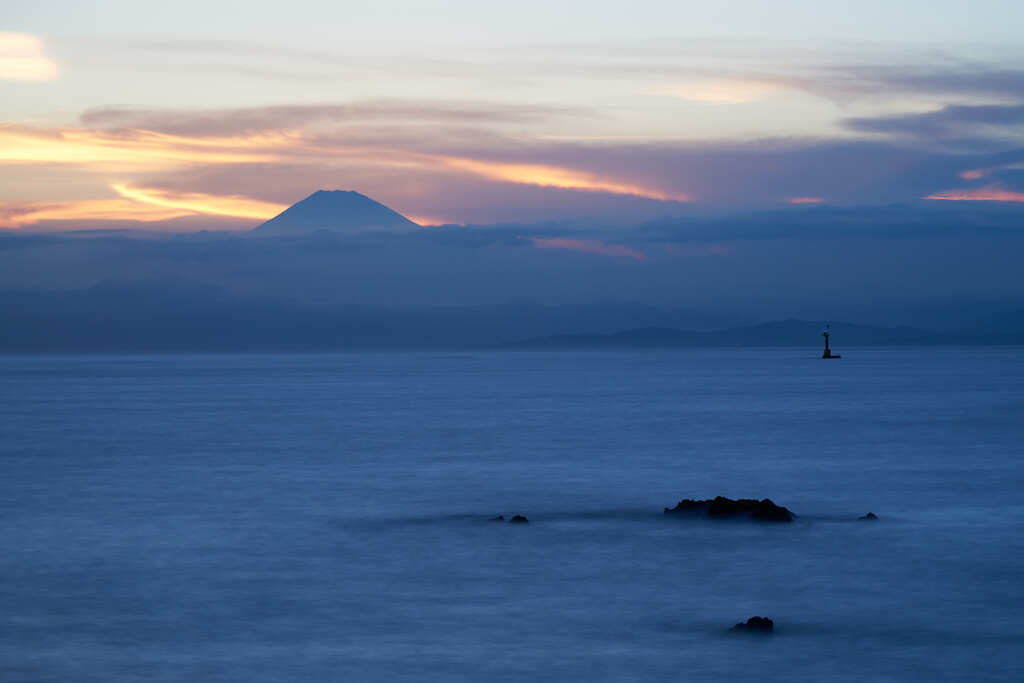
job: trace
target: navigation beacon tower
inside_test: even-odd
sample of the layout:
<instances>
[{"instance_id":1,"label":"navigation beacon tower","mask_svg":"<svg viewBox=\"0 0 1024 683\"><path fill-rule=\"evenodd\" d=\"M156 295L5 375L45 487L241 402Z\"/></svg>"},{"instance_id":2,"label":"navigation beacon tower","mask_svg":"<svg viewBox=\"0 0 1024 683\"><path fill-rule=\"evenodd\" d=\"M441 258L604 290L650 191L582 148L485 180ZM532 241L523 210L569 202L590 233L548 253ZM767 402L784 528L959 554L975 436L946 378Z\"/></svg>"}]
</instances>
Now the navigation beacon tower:
<instances>
[{"instance_id":1,"label":"navigation beacon tower","mask_svg":"<svg viewBox=\"0 0 1024 683\"><path fill-rule=\"evenodd\" d=\"M842 357L838 354L832 354L829 344L830 334L830 330L829 325L826 325L826 330L822 333L825 340L825 346L824 351L822 357L824 359L838 359Z\"/></svg>"}]
</instances>

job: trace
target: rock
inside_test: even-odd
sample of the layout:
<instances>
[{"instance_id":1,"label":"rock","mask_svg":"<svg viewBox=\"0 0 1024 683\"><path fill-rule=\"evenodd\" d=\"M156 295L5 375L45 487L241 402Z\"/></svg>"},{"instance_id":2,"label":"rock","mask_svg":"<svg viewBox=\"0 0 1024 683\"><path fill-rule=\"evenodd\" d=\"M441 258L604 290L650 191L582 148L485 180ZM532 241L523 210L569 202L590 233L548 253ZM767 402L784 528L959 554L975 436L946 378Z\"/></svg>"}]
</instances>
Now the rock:
<instances>
[{"instance_id":1,"label":"rock","mask_svg":"<svg viewBox=\"0 0 1024 683\"><path fill-rule=\"evenodd\" d=\"M514 516L508 521L511 523L516 523L523 524L528 523L528 518L518 514Z\"/></svg>"},{"instance_id":2,"label":"rock","mask_svg":"<svg viewBox=\"0 0 1024 683\"><path fill-rule=\"evenodd\" d=\"M712 500L701 500L683 499L673 508L665 508L665 514L682 515L704 516L716 519L733 519L744 518L762 521L768 521L791 522L795 516L786 508L775 504L769 499L758 500L754 499L741 499L735 500L719 496Z\"/></svg>"},{"instance_id":3,"label":"rock","mask_svg":"<svg viewBox=\"0 0 1024 683\"><path fill-rule=\"evenodd\" d=\"M872 512L868 512L867 514L858 518L860 520L878 520L878 517Z\"/></svg>"},{"instance_id":4,"label":"rock","mask_svg":"<svg viewBox=\"0 0 1024 683\"><path fill-rule=\"evenodd\" d=\"M774 626L774 622L770 618L757 616L753 616L745 622L739 622L730 630L736 632L759 633L769 633L773 632Z\"/></svg>"},{"instance_id":5,"label":"rock","mask_svg":"<svg viewBox=\"0 0 1024 683\"><path fill-rule=\"evenodd\" d=\"M499 515L489 519L488 521L493 522L501 522L505 521L505 519L503 515Z\"/></svg>"}]
</instances>

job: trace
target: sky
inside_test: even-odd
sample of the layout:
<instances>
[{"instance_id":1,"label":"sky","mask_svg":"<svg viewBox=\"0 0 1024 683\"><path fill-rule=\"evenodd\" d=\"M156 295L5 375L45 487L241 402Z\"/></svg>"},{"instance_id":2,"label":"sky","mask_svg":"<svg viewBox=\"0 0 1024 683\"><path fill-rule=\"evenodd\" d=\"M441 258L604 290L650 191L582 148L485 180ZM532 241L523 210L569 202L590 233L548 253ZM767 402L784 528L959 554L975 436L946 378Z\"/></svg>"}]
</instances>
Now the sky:
<instances>
[{"instance_id":1,"label":"sky","mask_svg":"<svg viewBox=\"0 0 1024 683\"><path fill-rule=\"evenodd\" d=\"M517 2L499 6L476 2L137 2L7 2L0 9L0 228L23 231L117 228L182 231L250 228L318 189L355 189L424 224L485 224L586 219L622 222L755 211L902 204L943 207L971 203L1024 208L1024 3L1006 1L802 2Z\"/></svg>"}]
</instances>

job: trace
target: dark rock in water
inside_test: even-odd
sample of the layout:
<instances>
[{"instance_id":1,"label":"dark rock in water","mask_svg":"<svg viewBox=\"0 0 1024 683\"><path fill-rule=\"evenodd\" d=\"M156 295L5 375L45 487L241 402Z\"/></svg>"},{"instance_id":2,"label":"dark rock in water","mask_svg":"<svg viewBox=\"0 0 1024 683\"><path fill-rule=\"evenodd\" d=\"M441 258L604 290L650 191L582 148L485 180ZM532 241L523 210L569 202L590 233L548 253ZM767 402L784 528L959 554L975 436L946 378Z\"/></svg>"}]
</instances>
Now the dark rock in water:
<instances>
[{"instance_id":1,"label":"dark rock in water","mask_svg":"<svg viewBox=\"0 0 1024 683\"><path fill-rule=\"evenodd\" d=\"M774 621L767 617L753 616L745 622L739 622L730 630L736 632L761 633L772 633L774 628Z\"/></svg>"},{"instance_id":2,"label":"dark rock in water","mask_svg":"<svg viewBox=\"0 0 1024 683\"><path fill-rule=\"evenodd\" d=\"M858 518L860 520L876 520L879 518L872 512L868 512L867 514Z\"/></svg>"},{"instance_id":3,"label":"dark rock in water","mask_svg":"<svg viewBox=\"0 0 1024 683\"><path fill-rule=\"evenodd\" d=\"M503 515L499 515L489 519L488 521L493 522L501 522L505 521L505 519Z\"/></svg>"},{"instance_id":4,"label":"dark rock in water","mask_svg":"<svg viewBox=\"0 0 1024 683\"><path fill-rule=\"evenodd\" d=\"M665 508L665 514L704 516L717 519L731 519L744 518L762 521L776 521L789 522L793 520L794 516L787 508L774 504L770 499L757 500L753 499L741 499L735 500L719 496L712 500L701 500L683 499L673 508Z\"/></svg>"},{"instance_id":5,"label":"dark rock in water","mask_svg":"<svg viewBox=\"0 0 1024 683\"><path fill-rule=\"evenodd\" d=\"M528 519L521 515L516 515L509 520L510 523L528 523Z\"/></svg>"}]
</instances>

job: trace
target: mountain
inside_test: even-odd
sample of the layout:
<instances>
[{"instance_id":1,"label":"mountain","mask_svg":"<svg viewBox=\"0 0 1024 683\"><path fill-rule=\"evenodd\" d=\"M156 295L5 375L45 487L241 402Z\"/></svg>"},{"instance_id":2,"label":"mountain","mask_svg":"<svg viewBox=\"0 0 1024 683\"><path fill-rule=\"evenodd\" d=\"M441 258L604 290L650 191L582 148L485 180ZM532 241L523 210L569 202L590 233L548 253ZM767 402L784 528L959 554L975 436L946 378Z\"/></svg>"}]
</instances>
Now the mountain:
<instances>
[{"instance_id":1,"label":"mountain","mask_svg":"<svg viewBox=\"0 0 1024 683\"><path fill-rule=\"evenodd\" d=\"M1024 309L1013 312L989 316L983 322L966 329L947 334L950 343L960 343L969 345L975 343L979 343L999 345L1020 345L1024 339Z\"/></svg>"},{"instance_id":2,"label":"mountain","mask_svg":"<svg viewBox=\"0 0 1024 683\"><path fill-rule=\"evenodd\" d=\"M389 208L355 191L333 191L319 190L252 230L262 235L287 235L309 233L323 230L347 234L354 234L373 231L412 231L418 228L417 224Z\"/></svg>"}]
</instances>

